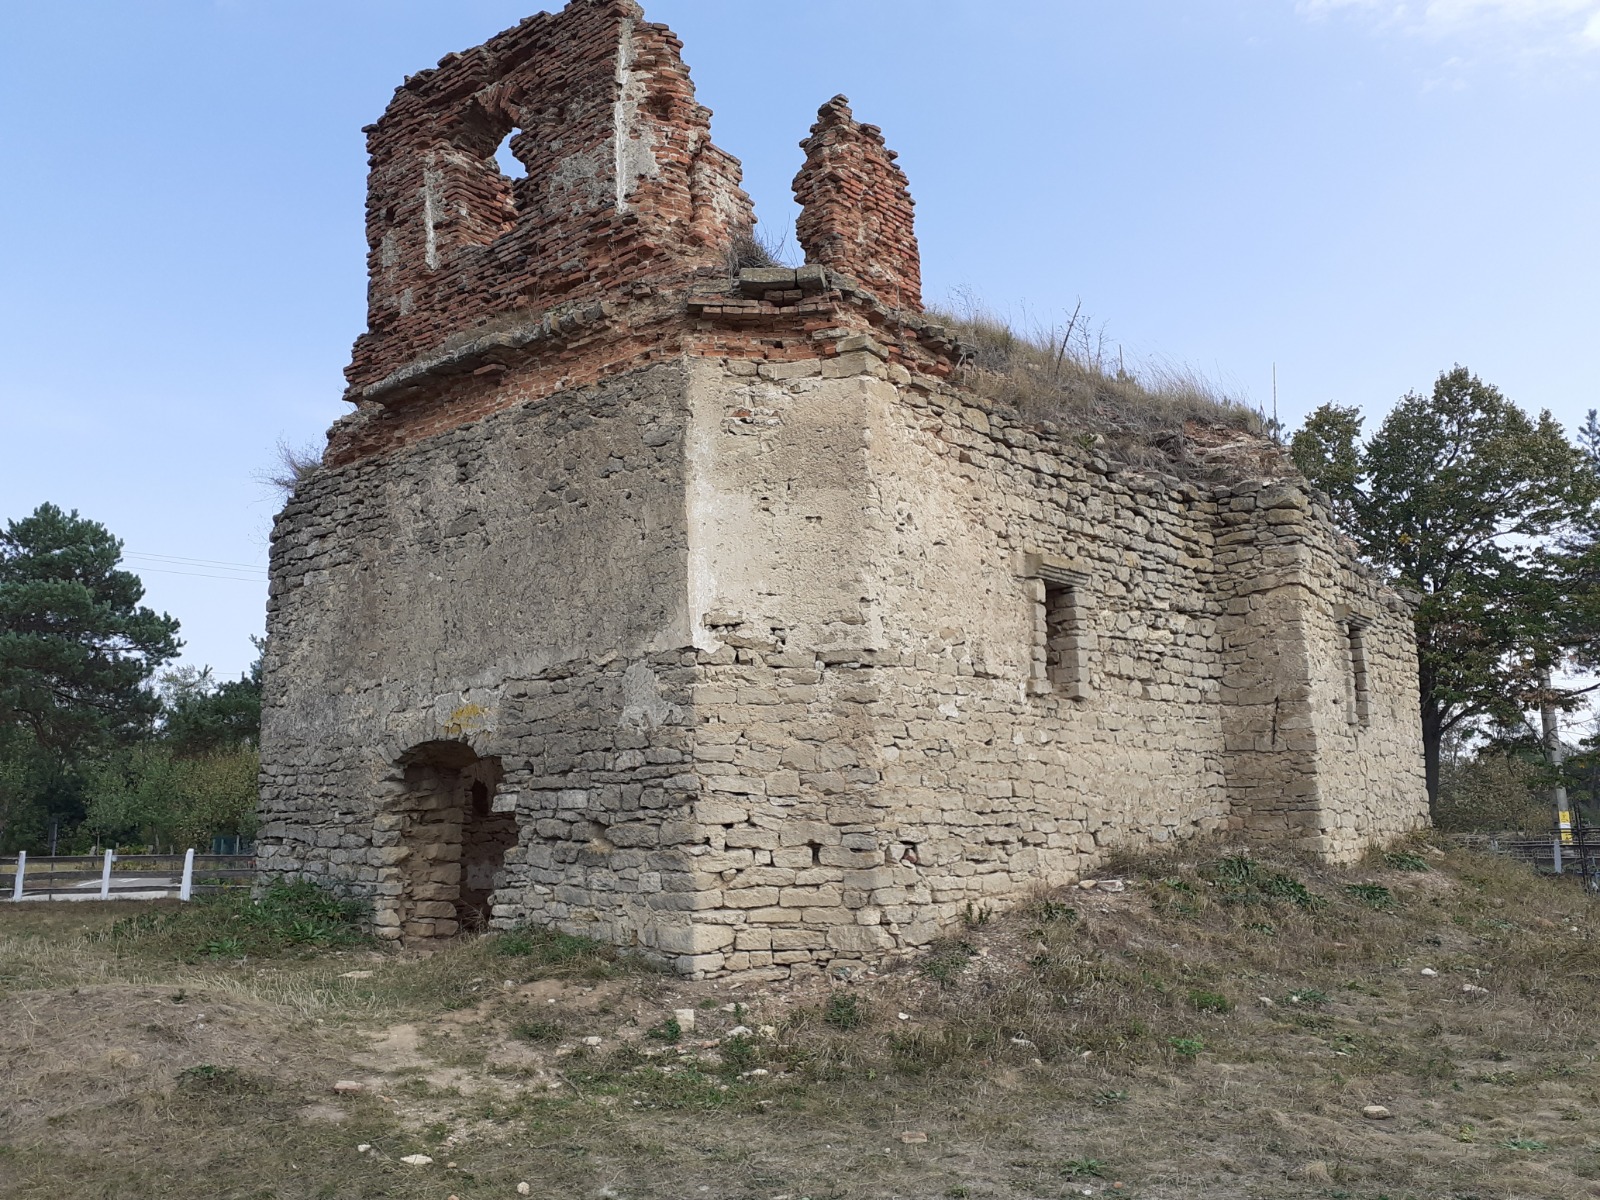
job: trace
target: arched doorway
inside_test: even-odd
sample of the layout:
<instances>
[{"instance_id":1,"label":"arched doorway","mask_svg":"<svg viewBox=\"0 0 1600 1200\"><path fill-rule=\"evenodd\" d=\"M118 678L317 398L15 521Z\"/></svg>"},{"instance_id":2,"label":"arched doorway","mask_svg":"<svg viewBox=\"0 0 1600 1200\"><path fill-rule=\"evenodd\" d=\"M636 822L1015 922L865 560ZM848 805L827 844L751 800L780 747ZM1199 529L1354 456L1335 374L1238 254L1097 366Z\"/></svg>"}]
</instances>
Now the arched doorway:
<instances>
[{"instance_id":1,"label":"arched doorway","mask_svg":"<svg viewBox=\"0 0 1600 1200\"><path fill-rule=\"evenodd\" d=\"M402 937L408 941L446 937L487 927L493 894L508 851L517 844L518 832L514 814L494 812L494 799L503 776L499 758L478 756L465 742L441 741L422 744L403 757L404 787L396 805L401 821L401 844L406 852L400 864L401 895L397 899Z\"/></svg>"}]
</instances>

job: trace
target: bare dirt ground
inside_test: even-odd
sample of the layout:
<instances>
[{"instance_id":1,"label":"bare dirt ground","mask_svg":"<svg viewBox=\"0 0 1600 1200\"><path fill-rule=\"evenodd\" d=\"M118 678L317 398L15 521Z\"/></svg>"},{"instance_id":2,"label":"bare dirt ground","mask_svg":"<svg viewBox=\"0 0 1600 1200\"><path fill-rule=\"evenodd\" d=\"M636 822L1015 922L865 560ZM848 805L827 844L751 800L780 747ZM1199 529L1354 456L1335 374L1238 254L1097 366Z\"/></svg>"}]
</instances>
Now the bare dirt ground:
<instances>
[{"instance_id":1,"label":"bare dirt ground","mask_svg":"<svg viewBox=\"0 0 1600 1200\"><path fill-rule=\"evenodd\" d=\"M1131 1196L1164 1200L1319 1197L1331 1200L1514 1200L1600 1196L1600 1069L1595 1062L1600 973L1594 902L1571 882L1543 880L1517 865L1420 844L1348 871L1250 859L1215 844L1121 865L1122 891L1068 889L1003 916L977 911L929 955L876 972L779 984L691 983L660 975L574 939L522 933L461 941L427 956L317 943L245 954L226 910L142 904L0 906L0 1194L8 1198L394 1198L591 1197L601 1200Z\"/></svg>"}]
</instances>

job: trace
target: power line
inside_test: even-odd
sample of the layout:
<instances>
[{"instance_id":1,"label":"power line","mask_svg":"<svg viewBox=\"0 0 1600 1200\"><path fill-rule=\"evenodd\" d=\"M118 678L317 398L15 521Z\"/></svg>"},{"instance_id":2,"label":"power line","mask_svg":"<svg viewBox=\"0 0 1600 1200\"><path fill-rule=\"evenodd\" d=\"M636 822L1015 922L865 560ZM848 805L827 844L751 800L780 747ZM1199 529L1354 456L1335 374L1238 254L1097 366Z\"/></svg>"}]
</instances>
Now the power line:
<instances>
[{"instance_id":1,"label":"power line","mask_svg":"<svg viewBox=\"0 0 1600 1200\"><path fill-rule=\"evenodd\" d=\"M256 571L264 571L265 567L258 563L248 564L145 552L125 551L125 557L157 560L181 565L224 568L238 568Z\"/></svg>"},{"instance_id":2,"label":"power line","mask_svg":"<svg viewBox=\"0 0 1600 1200\"><path fill-rule=\"evenodd\" d=\"M138 574L157 573L202 578L226 580L256 584L264 584L268 582L268 577L264 574L253 577L241 575L209 574L151 567L139 567Z\"/></svg>"}]
</instances>

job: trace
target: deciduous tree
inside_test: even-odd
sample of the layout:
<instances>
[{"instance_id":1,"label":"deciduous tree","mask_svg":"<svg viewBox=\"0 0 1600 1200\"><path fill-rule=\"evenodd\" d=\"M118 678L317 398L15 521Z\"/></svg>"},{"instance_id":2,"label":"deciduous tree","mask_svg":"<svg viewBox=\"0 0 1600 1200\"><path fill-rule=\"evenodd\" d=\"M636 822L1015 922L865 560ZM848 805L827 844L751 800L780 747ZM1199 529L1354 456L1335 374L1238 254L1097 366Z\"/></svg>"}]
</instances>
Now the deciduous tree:
<instances>
[{"instance_id":1,"label":"deciduous tree","mask_svg":"<svg viewBox=\"0 0 1600 1200\"><path fill-rule=\"evenodd\" d=\"M1532 419L1491 385L1459 366L1440 375L1431 393L1405 395L1365 444L1360 443L1360 411L1331 404L1316 410L1293 439L1290 453L1301 472L1328 493L1364 556L1397 583L1421 594L1416 617L1423 740L1429 798L1437 819L1441 742L1447 733L1480 716L1509 721L1549 698L1547 676L1574 647L1578 631L1566 617L1576 576L1555 553L1563 539L1592 527L1600 489L1595 472L1547 411Z\"/></svg>"}]
</instances>

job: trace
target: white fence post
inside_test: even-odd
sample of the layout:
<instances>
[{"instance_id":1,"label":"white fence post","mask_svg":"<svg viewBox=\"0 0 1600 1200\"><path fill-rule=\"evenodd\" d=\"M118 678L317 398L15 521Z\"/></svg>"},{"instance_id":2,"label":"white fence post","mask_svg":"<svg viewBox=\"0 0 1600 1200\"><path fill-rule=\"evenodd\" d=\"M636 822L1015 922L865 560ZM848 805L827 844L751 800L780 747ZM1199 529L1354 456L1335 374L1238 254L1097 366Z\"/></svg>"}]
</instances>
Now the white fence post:
<instances>
[{"instance_id":1,"label":"white fence post","mask_svg":"<svg viewBox=\"0 0 1600 1200\"><path fill-rule=\"evenodd\" d=\"M25 850L19 850L13 889L12 900L16 902L21 901L24 889L24 879L27 854Z\"/></svg>"},{"instance_id":2,"label":"white fence post","mask_svg":"<svg viewBox=\"0 0 1600 1200\"><path fill-rule=\"evenodd\" d=\"M114 853L110 848L104 852L104 859L100 893L99 899L109 899L112 868Z\"/></svg>"},{"instance_id":3,"label":"white fence post","mask_svg":"<svg viewBox=\"0 0 1600 1200\"><path fill-rule=\"evenodd\" d=\"M189 901L191 897L195 851L192 847L186 851L180 891L180 901Z\"/></svg>"}]
</instances>

